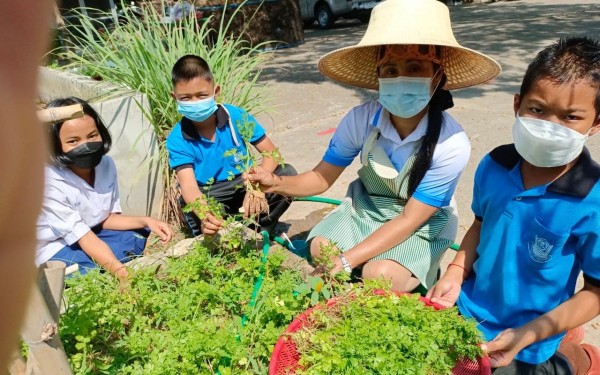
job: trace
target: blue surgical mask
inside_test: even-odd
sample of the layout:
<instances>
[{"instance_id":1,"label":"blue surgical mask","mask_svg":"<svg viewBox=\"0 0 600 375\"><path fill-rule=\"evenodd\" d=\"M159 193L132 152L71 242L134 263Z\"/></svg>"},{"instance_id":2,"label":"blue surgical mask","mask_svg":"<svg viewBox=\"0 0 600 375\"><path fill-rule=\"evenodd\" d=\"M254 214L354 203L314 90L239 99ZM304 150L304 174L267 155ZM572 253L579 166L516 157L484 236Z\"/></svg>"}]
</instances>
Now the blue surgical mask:
<instances>
[{"instance_id":1,"label":"blue surgical mask","mask_svg":"<svg viewBox=\"0 0 600 375\"><path fill-rule=\"evenodd\" d=\"M431 98L430 93L432 78L410 77L399 76L394 78L379 78L379 101L387 111L401 118L410 118L416 115L424 109L428 104Z\"/></svg>"},{"instance_id":2,"label":"blue surgical mask","mask_svg":"<svg viewBox=\"0 0 600 375\"><path fill-rule=\"evenodd\" d=\"M177 101L178 107L178 112L187 118L195 122L200 122L204 121L210 117L218 108L215 99L214 95L208 98L196 101L191 102L187 101Z\"/></svg>"}]
</instances>

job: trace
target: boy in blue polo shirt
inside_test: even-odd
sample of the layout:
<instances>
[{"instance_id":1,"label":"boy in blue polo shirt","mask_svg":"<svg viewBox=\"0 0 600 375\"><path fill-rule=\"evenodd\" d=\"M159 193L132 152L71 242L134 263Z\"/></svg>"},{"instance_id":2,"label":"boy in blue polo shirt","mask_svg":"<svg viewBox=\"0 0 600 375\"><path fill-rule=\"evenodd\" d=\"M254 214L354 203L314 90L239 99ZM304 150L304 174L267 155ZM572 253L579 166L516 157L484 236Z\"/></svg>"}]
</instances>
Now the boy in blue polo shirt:
<instances>
[{"instance_id":1,"label":"boy in blue polo shirt","mask_svg":"<svg viewBox=\"0 0 600 375\"><path fill-rule=\"evenodd\" d=\"M181 205L196 201L205 194L214 198L223 204L227 213L231 215L238 213L243 204L246 191L240 187L244 185L238 165L242 162L239 157L248 153L239 128L240 123L252 124L253 130L250 142L258 152L274 152L276 148L272 141L268 138L263 127L249 114L241 108L228 104L216 104L215 99L221 89L214 81L209 67L205 60L196 55L187 55L180 58L172 68L173 91L171 95L177 102L179 111L184 117L176 124L167 138L167 146L170 167L175 170L182 196ZM291 199L275 194L266 194L270 213L259 216L258 223L261 230L273 231L280 217L289 207ZM210 214L201 222L195 213L185 213L186 220L194 235L213 235L221 228L222 223ZM296 175L296 170L290 165L279 166L276 161L268 157L263 157L261 163L262 168L277 175ZM232 149L236 150L235 155L230 155Z\"/></svg>"},{"instance_id":2,"label":"boy in blue polo shirt","mask_svg":"<svg viewBox=\"0 0 600 375\"><path fill-rule=\"evenodd\" d=\"M588 38L568 38L560 40L541 51L528 67L520 91L514 98L515 121L513 129L513 144L498 147L483 158L476 171L472 207L475 219L446 273L428 294L433 301L449 306L456 302L462 315L475 319L488 342L485 346L496 374L600 374L600 350L592 345L562 341L566 331L577 328L600 314L600 165L593 161L583 142L600 130L600 43ZM584 288L575 293L576 280L583 270Z\"/></svg>"}]
</instances>

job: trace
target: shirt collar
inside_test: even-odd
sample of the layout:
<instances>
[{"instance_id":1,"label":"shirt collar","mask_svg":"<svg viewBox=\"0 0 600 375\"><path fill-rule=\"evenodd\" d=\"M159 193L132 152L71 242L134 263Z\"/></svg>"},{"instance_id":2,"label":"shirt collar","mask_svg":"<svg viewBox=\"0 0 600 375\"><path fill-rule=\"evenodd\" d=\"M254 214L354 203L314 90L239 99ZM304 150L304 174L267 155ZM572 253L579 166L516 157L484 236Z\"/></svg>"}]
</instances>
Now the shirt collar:
<instances>
[{"instance_id":1,"label":"shirt collar","mask_svg":"<svg viewBox=\"0 0 600 375\"><path fill-rule=\"evenodd\" d=\"M196 128L191 120L185 117L181 118L181 125L183 136L186 139L200 140L201 138ZM222 105L218 105L217 111L215 112L217 120L217 129L221 129L223 127L228 124L230 117L226 109Z\"/></svg>"},{"instance_id":2,"label":"shirt collar","mask_svg":"<svg viewBox=\"0 0 600 375\"><path fill-rule=\"evenodd\" d=\"M400 146L408 143L417 141L421 139L426 134L428 121L428 113L426 113L412 133L408 135L405 139L401 139L396 129L393 125L391 121L389 112L384 108L383 108L377 124L373 124L378 127L382 135L386 138L390 140L395 144Z\"/></svg>"},{"instance_id":3,"label":"shirt collar","mask_svg":"<svg viewBox=\"0 0 600 375\"><path fill-rule=\"evenodd\" d=\"M596 184L600 178L600 165L592 159L588 149L585 146L577 161L573 167L563 175L548 185L547 191L581 198L585 198ZM497 163L509 170L514 168L522 158L517 151L513 143L495 148L490 154L490 157Z\"/></svg>"}]
</instances>

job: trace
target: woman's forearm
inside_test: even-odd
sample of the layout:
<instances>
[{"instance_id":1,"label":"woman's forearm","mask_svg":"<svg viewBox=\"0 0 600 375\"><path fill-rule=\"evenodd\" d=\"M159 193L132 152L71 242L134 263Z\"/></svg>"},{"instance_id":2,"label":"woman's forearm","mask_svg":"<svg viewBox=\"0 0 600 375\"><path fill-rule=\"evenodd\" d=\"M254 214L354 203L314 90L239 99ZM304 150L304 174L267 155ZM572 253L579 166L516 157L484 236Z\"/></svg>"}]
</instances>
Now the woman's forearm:
<instances>
[{"instance_id":1,"label":"woman's forearm","mask_svg":"<svg viewBox=\"0 0 600 375\"><path fill-rule=\"evenodd\" d=\"M274 176L275 183L273 187L272 191L286 196L303 197L321 194L327 190L329 186L325 180L320 175L313 171L308 171L295 176Z\"/></svg>"},{"instance_id":2,"label":"woman's forearm","mask_svg":"<svg viewBox=\"0 0 600 375\"><path fill-rule=\"evenodd\" d=\"M299 197L303 197L321 194L329 189L339 177L345 168L333 165L322 160L313 170L305 172L295 176L277 176L273 175L273 184L268 192L276 192L283 195Z\"/></svg>"}]
</instances>

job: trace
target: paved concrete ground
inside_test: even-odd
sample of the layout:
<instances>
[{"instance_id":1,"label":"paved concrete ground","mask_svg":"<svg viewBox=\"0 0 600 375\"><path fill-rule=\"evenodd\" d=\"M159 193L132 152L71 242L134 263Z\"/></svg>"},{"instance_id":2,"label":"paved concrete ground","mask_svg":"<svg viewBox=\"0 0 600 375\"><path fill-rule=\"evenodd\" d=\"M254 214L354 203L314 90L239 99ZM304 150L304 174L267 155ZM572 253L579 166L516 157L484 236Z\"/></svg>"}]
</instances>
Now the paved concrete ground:
<instances>
[{"instance_id":1,"label":"paved concrete ground","mask_svg":"<svg viewBox=\"0 0 600 375\"><path fill-rule=\"evenodd\" d=\"M481 157L496 145L511 142L511 129L514 118L512 102L527 64L539 50L561 36L576 35L600 36L600 0L523 0L472 5L449 6L456 38L462 45L489 54L502 65L503 72L497 79L487 84L454 92L455 107L449 111L462 125L469 136L472 146L471 158L456 191L460 215L460 226L457 242L461 240L474 217L469 208L474 170ZM305 43L297 47L276 51L271 61L265 65L262 82L271 87L275 106L269 113L258 116L282 151L286 161L296 166L299 171L310 170L320 160L328 144L332 131L350 108L376 96L376 92L343 86L323 77L316 68L317 61L325 53L340 47L356 44L365 32L366 26L353 21L339 21L332 30L305 29ZM282 219L290 225L289 233L301 235L322 217L326 205L317 203L295 202ZM355 179L358 166L355 161L342 175L333 187L323 195L339 199L343 197L348 183ZM600 317L586 325L586 341L600 346ZM589 140L588 145L596 159L600 161L600 136ZM452 255L449 251L442 264L447 264Z\"/></svg>"}]
</instances>

